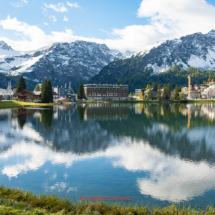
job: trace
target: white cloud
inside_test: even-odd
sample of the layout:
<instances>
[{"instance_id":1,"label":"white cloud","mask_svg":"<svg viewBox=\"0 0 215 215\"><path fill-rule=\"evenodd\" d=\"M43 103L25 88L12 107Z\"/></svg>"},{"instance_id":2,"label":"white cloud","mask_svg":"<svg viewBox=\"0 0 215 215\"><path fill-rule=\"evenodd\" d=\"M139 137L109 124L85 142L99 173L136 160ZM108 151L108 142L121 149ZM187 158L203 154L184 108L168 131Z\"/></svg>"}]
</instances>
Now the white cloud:
<instances>
[{"instance_id":1,"label":"white cloud","mask_svg":"<svg viewBox=\"0 0 215 215\"><path fill-rule=\"evenodd\" d=\"M28 1L26 0L22 0L15 2L11 2L12 6L17 7L21 7L25 4L28 4Z\"/></svg>"},{"instance_id":2,"label":"white cloud","mask_svg":"<svg viewBox=\"0 0 215 215\"><path fill-rule=\"evenodd\" d=\"M110 48L117 49L121 51L127 51L125 50L136 51L143 50L161 40L166 39L178 38L178 37L198 32L206 33L215 28L215 7L209 4L204 0L174 0L176 1L168 0L143 0L140 5L137 14L140 19L144 18L148 20L148 24L144 25L136 25L128 26L122 29L114 29L109 34L109 38L104 40L96 38L89 38L68 34L65 32L60 32L54 31L49 35L45 34L42 30L35 26L30 26L25 23L21 24L29 27L23 29L22 34L30 38L25 37L20 41L13 41L3 38L7 42L15 49L19 46L19 50L25 50L31 47L39 48L45 45L48 45L53 42L72 42L75 40L81 40L104 43ZM65 11L66 9L62 3L57 4L59 5L45 5L58 11ZM9 23L13 21L12 25L19 21L15 19L7 19L5 20L1 20L0 23ZM2 28L17 31L16 29L12 29L12 27L8 27L4 24ZM38 35L42 35L42 38L33 36L32 30ZM74 6L75 3L68 3L66 4L77 8L78 5ZM22 43L23 47L20 47Z\"/></svg>"},{"instance_id":3,"label":"white cloud","mask_svg":"<svg viewBox=\"0 0 215 215\"><path fill-rule=\"evenodd\" d=\"M49 24L45 22L44 21L44 25L49 26Z\"/></svg>"},{"instance_id":4,"label":"white cloud","mask_svg":"<svg viewBox=\"0 0 215 215\"><path fill-rule=\"evenodd\" d=\"M56 5L52 5L54 4L47 5L45 2L44 5L46 8L51 8L56 11L59 12L66 12L67 10L67 9L64 5L63 3L59 3Z\"/></svg>"},{"instance_id":5,"label":"white cloud","mask_svg":"<svg viewBox=\"0 0 215 215\"><path fill-rule=\"evenodd\" d=\"M67 2L67 5L70 7L80 8L79 7L78 3L73 3Z\"/></svg>"},{"instance_id":6,"label":"white cloud","mask_svg":"<svg viewBox=\"0 0 215 215\"><path fill-rule=\"evenodd\" d=\"M57 20L55 16L52 15L48 18L50 19L54 22L58 21Z\"/></svg>"},{"instance_id":7,"label":"white cloud","mask_svg":"<svg viewBox=\"0 0 215 215\"><path fill-rule=\"evenodd\" d=\"M68 21L69 20L65 15L63 20L65 21Z\"/></svg>"}]
</instances>

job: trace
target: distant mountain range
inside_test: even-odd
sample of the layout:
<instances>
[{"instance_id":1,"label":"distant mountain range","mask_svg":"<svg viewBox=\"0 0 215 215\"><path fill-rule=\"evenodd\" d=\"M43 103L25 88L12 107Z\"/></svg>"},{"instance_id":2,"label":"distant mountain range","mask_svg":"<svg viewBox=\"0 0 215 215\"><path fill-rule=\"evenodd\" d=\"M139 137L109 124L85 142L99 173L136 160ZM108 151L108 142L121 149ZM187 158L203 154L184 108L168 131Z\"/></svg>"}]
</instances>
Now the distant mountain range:
<instances>
[{"instance_id":1,"label":"distant mountain range","mask_svg":"<svg viewBox=\"0 0 215 215\"><path fill-rule=\"evenodd\" d=\"M138 87L142 86L143 88L148 82L152 82L152 80L159 82L159 77L163 76L169 72L175 70L171 70L172 66L178 65L180 69L178 70L186 70L190 67L195 67L202 71L210 70L215 71L215 30L213 30L207 34L197 33L172 40L163 41L146 50L136 53L128 57L117 59L106 66L102 69L100 73L92 78L89 82L98 83L120 83L133 85L132 88ZM170 81L168 79L162 82ZM177 79L177 76L174 77Z\"/></svg>"},{"instance_id":2,"label":"distant mountain range","mask_svg":"<svg viewBox=\"0 0 215 215\"><path fill-rule=\"evenodd\" d=\"M12 79L14 84L21 73L26 79L29 87L32 88L38 83L43 82L44 78L50 78L54 86L55 85L64 85L67 83L71 82L73 87L77 87L80 82L87 82L92 77L99 73L102 68L116 59L130 54L132 53L128 51L124 54L116 50L111 50L104 44L98 44L90 42L80 41L69 43L56 43L48 47L43 48L39 50L30 52L19 52L15 51L3 41L0 41L0 76L4 76L4 83L0 79L0 84L5 87L6 80Z\"/></svg>"},{"instance_id":3,"label":"distant mountain range","mask_svg":"<svg viewBox=\"0 0 215 215\"><path fill-rule=\"evenodd\" d=\"M129 88L132 90L137 87L144 87L149 82L155 81L159 83L165 83L171 80L180 79L180 71L185 71L190 67L195 67L202 71L210 70L215 71L215 29L207 34L197 33L172 40L161 41L150 48L137 53L133 53L129 51L122 53L120 51L109 49L106 45L82 41L77 41L70 43L56 43L50 46L31 52L18 52L14 50L4 42L0 41L0 87L7 87L7 80L12 80L12 85L16 84L19 75L22 74L26 79L29 88L33 88L38 83L43 82L44 78L50 78L54 85L63 85L70 82L75 90L80 82L90 83L129 84ZM175 69L170 69L178 64L176 76ZM208 75L200 78L201 82ZM187 73L183 73L185 81ZM171 77L167 76L171 71ZM199 79L195 75L195 80Z\"/></svg>"}]
</instances>

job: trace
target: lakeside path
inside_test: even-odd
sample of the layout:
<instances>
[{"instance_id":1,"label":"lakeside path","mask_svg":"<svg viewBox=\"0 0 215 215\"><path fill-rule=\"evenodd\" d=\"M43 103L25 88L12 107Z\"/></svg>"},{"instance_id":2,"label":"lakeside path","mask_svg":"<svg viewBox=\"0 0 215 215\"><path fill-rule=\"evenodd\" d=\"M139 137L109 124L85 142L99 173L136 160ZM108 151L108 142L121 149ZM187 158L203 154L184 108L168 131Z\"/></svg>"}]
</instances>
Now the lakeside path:
<instances>
[{"instance_id":1,"label":"lakeside path","mask_svg":"<svg viewBox=\"0 0 215 215\"><path fill-rule=\"evenodd\" d=\"M164 208L160 208L156 207L150 208L147 206L130 205L126 206L120 203L120 201L113 204L109 204L99 201L95 202L87 201L80 201L70 202L68 199L58 198L57 195L52 196L46 195L41 195L37 196L30 192L26 192L1 186L0 189L0 214L11 214L9 215L18 214L35 214L33 215L57 214L86 215L150 215L214 215L214 207L207 207L205 210L197 209L197 207L193 208L189 206L180 207L180 205L173 204Z\"/></svg>"},{"instance_id":2,"label":"lakeside path","mask_svg":"<svg viewBox=\"0 0 215 215\"><path fill-rule=\"evenodd\" d=\"M7 108L18 107L33 106L52 106L55 104L53 103L40 103L28 102L24 102L16 101L10 100L12 101L0 101L0 108Z\"/></svg>"}]
</instances>

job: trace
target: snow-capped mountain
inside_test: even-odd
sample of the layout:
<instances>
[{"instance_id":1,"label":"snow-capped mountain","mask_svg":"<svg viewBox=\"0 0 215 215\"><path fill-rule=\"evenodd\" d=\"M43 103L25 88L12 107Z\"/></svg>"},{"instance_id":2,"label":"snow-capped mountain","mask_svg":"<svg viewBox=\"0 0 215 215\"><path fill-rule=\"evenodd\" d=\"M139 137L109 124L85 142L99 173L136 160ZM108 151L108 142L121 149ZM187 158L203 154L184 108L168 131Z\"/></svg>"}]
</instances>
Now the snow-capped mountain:
<instances>
[{"instance_id":1,"label":"snow-capped mountain","mask_svg":"<svg viewBox=\"0 0 215 215\"><path fill-rule=\"evenodd\" d=\"M0 73L11 76L16 77L22 74L28 80L34 83L40 83L44 81L44 77L51 79L53 85L63 85L66 83L71 82L73 87L76 87L80 81L86 82L90 78L99 73L102 68L117 58L120 58L124 56L120 51L114 50L109 49L105 44L99 44L91 42L79 41L69 43L56 43L44 49L38 50L33 52L14 54L15 51L5 43L1 41L0 54L2 50L9 53L0 56Z\"/></svg>"},{"instance_id":2,"label":"snow-capped mountain","mask_svg":"<svg viewBox=\"0 0 215 215\"><path fill-rule=\"evenodd\" d=\"M101 71L97 76L91 80L94 82L105 83L109 82L113 83L121 81L125 78L129 78L138 74L142 74L149 69L152 69L152 73L149 75L155 75L166 71L171 68L175 65L179 65L181 68L186 70L189 66L198 68L203 71L210 70L215 71L215 29L206 34L198 33L182 37L179 39L168 40L159 42L150 48L140 52L133 54L126 58L117 59L101 70Z\"/></svg>"},{"instance_id":3,"label":"snow-capped mountain","mask_svg":"<svg viewBox=\"0 0 215 215\"><path fill-rule=\"evenodd\" d=\"M3 58L7 56L12 56L21 54L20 53L20 52L15 51L3 41L0 41L0 62L2 57Z\"/></svg>"}]
</instances>

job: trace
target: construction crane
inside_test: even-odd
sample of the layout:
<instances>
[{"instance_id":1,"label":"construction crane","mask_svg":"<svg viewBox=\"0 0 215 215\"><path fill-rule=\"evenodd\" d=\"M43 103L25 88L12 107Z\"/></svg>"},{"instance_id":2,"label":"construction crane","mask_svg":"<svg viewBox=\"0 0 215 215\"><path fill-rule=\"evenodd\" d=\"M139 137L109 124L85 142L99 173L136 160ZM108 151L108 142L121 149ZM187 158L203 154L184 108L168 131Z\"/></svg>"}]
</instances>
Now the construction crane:
<instances>
[{"instance_id":1,"label":"construction crane","mask_svg":"<svg viewBox=\"0 0 215 215\"><path fill-rule=\"evenodd\" d=\"M189 74L188 79L188 98L191 98L191 78Z\"/></svg>"}]
</instances>

